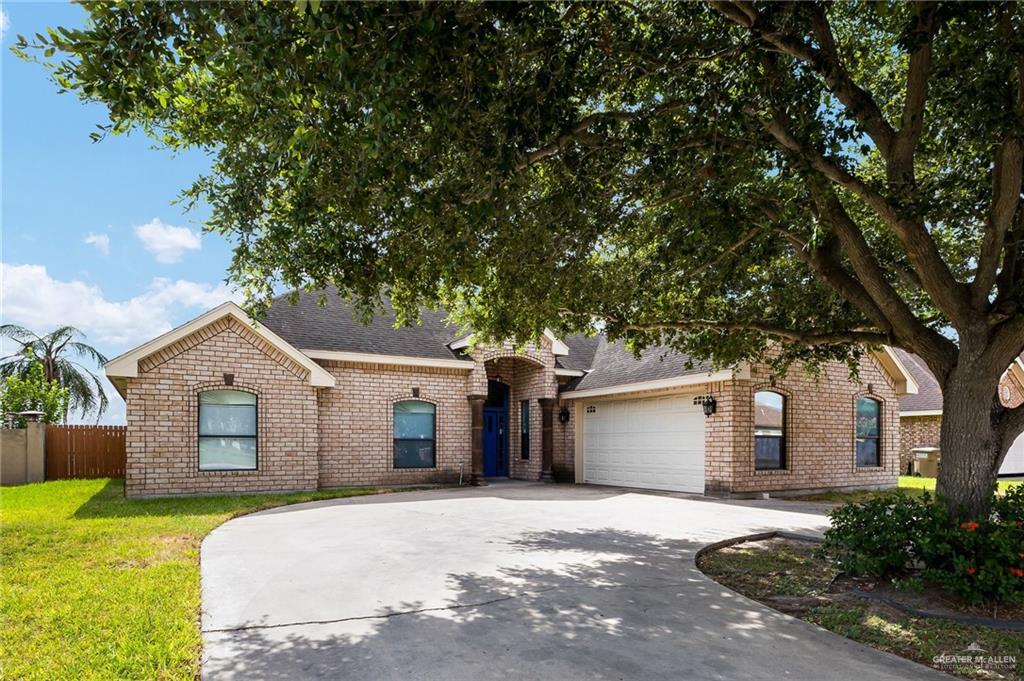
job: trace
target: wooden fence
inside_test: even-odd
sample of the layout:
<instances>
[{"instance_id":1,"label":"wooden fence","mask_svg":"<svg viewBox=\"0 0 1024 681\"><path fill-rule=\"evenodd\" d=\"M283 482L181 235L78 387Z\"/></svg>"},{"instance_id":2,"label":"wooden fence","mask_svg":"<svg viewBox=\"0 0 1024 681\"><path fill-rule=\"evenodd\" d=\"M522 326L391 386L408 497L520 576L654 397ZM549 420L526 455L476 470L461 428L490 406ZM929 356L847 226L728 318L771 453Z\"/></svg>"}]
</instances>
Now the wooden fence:
<instances>
[{"instance_id":1,"label":"wooden fence","mask_svg":"<svg viewBox=\"0 0 1024 681\"><path fill-rule=\"evenodd\" d=\"M126 426L48 425L46 429L46 480L82 478L124 477L126 461Z\"/></svg>"}]
</instances>

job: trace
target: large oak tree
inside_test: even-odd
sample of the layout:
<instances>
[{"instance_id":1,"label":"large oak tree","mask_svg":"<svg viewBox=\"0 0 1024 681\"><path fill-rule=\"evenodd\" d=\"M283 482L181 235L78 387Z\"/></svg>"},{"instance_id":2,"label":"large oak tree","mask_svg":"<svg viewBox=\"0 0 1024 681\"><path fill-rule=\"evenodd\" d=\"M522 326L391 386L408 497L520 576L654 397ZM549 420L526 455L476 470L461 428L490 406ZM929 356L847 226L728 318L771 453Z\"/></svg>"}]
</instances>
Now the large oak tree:
<instances>
[{"instance_id":1,"label":"large oak tree","mask_svg":"<svg viewBox=\"0 0 1024 681\"><path fill-rule=\"evenodd\" d=\"M21 44L29 55L50 60L59 86L110 107L105 133L143 129L171 148L200 147L214 154L213 170L185 192L213 205L209 226L238 242L230 274L258 303L277 286L316 287L333 284L369 308L383 286L410 317L420 304L445 304L485 336L527 338L547 326L565 332L597 325L642 345L659 341L724 365L760 356L769 341L782 347L781 361L855 358L867 345L892 344L921 355L944 388L940 495L951 509L977 516L986 513L997 470L1011 441L1024 429L1024 407L1006 408L997 397L999 377L1024 348L1024 212L1021 195L1024 137L1024 9L1018 4L746 3L330 4L129 2L85 4L90 20L85 29L58 28Z\"/></svg>"}]
</instances>

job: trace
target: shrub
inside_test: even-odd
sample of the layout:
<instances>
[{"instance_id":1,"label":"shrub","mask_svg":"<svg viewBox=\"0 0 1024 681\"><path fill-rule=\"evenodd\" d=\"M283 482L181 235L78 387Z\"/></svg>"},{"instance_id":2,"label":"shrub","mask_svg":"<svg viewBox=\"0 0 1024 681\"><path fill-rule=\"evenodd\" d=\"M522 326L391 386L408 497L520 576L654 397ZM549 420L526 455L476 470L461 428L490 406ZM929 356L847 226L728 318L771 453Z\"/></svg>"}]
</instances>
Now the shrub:
<instances>
[{"instance_id":1,"label":"shrub","mask_svg":"<svg viewBox=\"0 0 1024 681\"><path fill-rule=\"evenodd\" d=\"M927 495L914 498L899 492L893 495L879 496L864 502L847 504L832 511L830 515L832 526L826 533L822 550L846 574L886 578L903 575L916 559L915 548L918 542L918 533L921 526L933 524L937 507Z\"/></svg>"},{"instance_id":2,"label":"shrub","mask_svg":"<svg viewBox=\"0 0 1024 681\"><path fill-rule=\"evenodd\" d=\"M959 522L947 515L943 508L927 495L915 499L902 494L881 497L865 502L846 505L831 512L832 528L826 532L822 551L845 572L853 575L904 580L922 579L970 602L1024 602L1024 488L1018 487L995 499L991 518Z\"/></svg>"},{"instance_id":3,"label":"shrub","mask_svg":"<svg viewBox=\"0 0 1024 681\"><path fill-rule=\"evenodd\" d=\"M10 413L34 410L43 412L41 420L47 423L58 423L67 413L69 397L69 389L61 387L58 381L46 381L42 362L34 362L26 377L10 376L0 385L0 419L4 418ZM15 421L16 427L25 428L25 418L19 417Z\"/></svg>"}]
</instances>

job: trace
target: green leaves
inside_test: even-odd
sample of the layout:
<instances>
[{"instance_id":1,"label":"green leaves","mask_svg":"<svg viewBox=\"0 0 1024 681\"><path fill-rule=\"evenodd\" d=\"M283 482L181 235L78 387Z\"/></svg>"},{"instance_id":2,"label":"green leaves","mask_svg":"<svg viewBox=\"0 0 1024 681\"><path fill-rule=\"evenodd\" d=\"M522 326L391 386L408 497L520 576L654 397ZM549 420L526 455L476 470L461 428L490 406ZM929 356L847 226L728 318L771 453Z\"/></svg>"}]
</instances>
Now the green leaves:
<instances>
[{"instance_id":1,"label":"green leaves","mask_svg":"<svg viewBox=\"0 0 1024 681\"><path fill-rule=\"evenodd\" d=\"M37 361L32 363L25 377L7 376L0 386L0 415L15 414L26 411L43 411L42 421L46 423L57 423L64 419L69 401L70 389L61 387L59 382L46 380L42 363ZM25 427L26 421L25 417L16 417L15 422L17 427L21 428Z\"/></svg>"},{"instance_id":2,"label":"green leaves","mask_svg":"<svg viewBox=\"0 0 1024 681\"><path fill-rule=\"evenodd\" d=\"M250 294L254 309L278 288L318 288L332 283L370 309L388 288L411 319L419 305L454 304L456 317L486 337L524 340L549 327L565 333L598 327L639 344L662 343L726 364L761 355L766 342L785 338L770 329L835 336L880 326L857 301L824 280L812 261L821 254L856 280L859 276L811 194L822 178L807 156L777 143L765 126L782 115L800 142L925 224L955 277L970 277L985 228L992 148L1001 135L1022 123L1012 110L1012 61L993 31L999 11L990 7L950 9L936 42L924 128L914 163L916 185L896 190L855 106L848 107L810 63L772 49L707 6L688 3L591 4L331 3L85 3L91 23L83 30L59 29L21 49L56 50L55 80L85 99L108 105L110 131L138 127L172 147L199 146L217 155L213 171L184 192L188 200L207 200L213 209L207 226L237 242L229 276ZM905 102L913 7L894 3L867 12L857 5L834 4L825 10L848 73L896 126ZM913 278L906 250L873 206L842 186L834 192L859 228L887 283L935 330L949 323ZM853 358L861 349L854 343L794 344L788 338L777 362ZM800 40L813 32L811 6L781 4L764 8L766 19ZM664 324L695 319L720 323L698 331Z\"/></svg>"}]
</instances>

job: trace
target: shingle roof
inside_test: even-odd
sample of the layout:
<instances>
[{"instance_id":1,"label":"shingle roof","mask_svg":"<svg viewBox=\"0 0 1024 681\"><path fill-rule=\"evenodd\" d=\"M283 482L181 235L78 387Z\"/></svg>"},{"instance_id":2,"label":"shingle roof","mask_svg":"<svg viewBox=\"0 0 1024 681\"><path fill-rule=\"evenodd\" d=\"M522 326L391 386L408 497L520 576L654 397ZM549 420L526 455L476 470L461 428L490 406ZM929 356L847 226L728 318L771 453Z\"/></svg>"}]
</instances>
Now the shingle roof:
<instances>
[{"instance_id":1,"label":"shingle roof","mask_svg":"<svg viewBox=\"0 0 1024 681\"><path fill-rule=\"evenodd\" d=\"M294 306L285 295L274 299L261 322L295 347L301 349L352 352L440 359L459 358L447 345L458 333L458 328L446 321L447 313L433 310L420 310L420 325L395 328L395 314L390 302L385 299L384 310L366 326L354 315L351 303L339 296L336 289L331 288L320 292L300 292ZM317 304L321 293L325 296L325 306Z\"/></svg>"},{"instance_id":2,"label":"shingle roof","mask_svg":"<svg viewBox=\"0 0 1024 681\"><path fill-rule=\"evenodd\" d=\"M567 369L584 370L588 369L592 366L595 354L602 339L602 336L589 336L582 334L576 334L562 339L569 349L569 355L557 357L556 362L557 366Z\"/></svg>"},{"instance_id":3,"label":"shingle roof","mask_svg":"<svg viewBox=\"0 0 1024 681\"><path fill-rule=\"evenodd\" d=\"M687 356L664 346L655 346L645 349L638 360L622 341L611 343L604 337L599 336L590 371L571 386L571 390L586 390L651 381L710 371L710 364L693 360Z\"/></svg>"},{"instance_id":4,"label":"shingle roof","mask_svg":"<svg viewBox=\"0 0 1024 681\"><path fill-rule=\"evenodd\" d=\"M905 394L900 399L900 412L913 411L929 411L942 409L942 392L939 384L923 360L918 356L897 348L893 348L894 352L918 385L918 394Z\"/></svg>"},{"instance_id":5,"label":"shingle roof","mask_svg":"<svg viewBox=\"0 0 1024 681\"><path fill-rule=\"evenodd\" d=\"M447 344L460 336L458 327L447 322L447 314L441 311L421 310L419 326L394 328L395 316L390 302L385 299L383 311L366 326L354 315L351 303L340 296L335 288L318 292L300 292L294 305L286 295L274 299L262 320L265 325L295 347L304 350L352 352L438 359L461 358L460 354L451 350ZM621 342L609 343L605 337L578 334L562 339L570 350L568 355L557 357L557 363L561 368L584 370L589 373L564 387L579 390L643 382L709 371L707 363L695 362L690 367L688 357L666 347L657 346L645 349L638 360ZM322 307L319 303L321 293L326 301Z\"/></svg>"}]
</instances>

